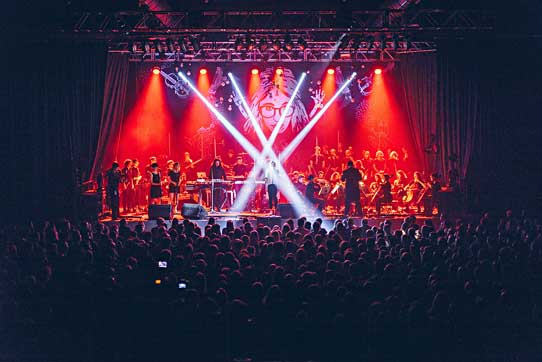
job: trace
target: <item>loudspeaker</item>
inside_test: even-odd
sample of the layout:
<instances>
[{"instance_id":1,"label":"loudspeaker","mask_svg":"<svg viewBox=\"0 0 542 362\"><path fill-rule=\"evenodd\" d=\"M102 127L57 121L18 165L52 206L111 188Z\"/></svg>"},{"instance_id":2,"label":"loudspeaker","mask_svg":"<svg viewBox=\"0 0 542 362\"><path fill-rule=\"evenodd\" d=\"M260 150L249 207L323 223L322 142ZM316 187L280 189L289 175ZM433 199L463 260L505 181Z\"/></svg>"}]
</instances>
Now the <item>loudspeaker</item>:
<instances>
[{"instance_id":1,"label":"loudspeaker","mask_svg":"<svg viewBox=\"0 0 542 362\"><path fill-rule=\"evenodd\" d=\"M184 219L202 219L206 217L207 217L207 212L202 206L198 204L184 203L182 207L182 211L181 213Z\"/></svg>"},{"instance_id":2,"label":"loudspeaker","mask_svg":"<svg viewBox=\"0 0 542 362\"><path fill-rule=\"evenodd\" d=\"M297 217L293 208L291 204L287 203L283 203L285 204L278 204L278 212L281 217L286 218L295 218Z\"/></svg>"},{"instance_id":3,"label":"loudspeaker","mask_svg":"<svg viewBox=\"0 0 542 362\"><path fill-rule=\"evenodd\" d=\"M160 217L164 218L165 219L170 219L172 214L172 206L169 204L165 204L161 205L153 204L154 205L149 205L148 212L148 213L149 220L155 220Z\"/></svg>"},{"instance_id":4,"label":"loudspeaker","mask_svg":"<svg viewBox=\"0 0 542 362\"><path fill-rule=\"evenodd\" d=\"M281 217L279 216L270 216L266 217L257 217L257 225L263 224L262 225L271 227L271 228L276 225L281 226Z\"/></svg>"},{"instance_id":5,"label":"loudspeaker","mask_svg":"<svg viewBox=\"0 0 542 362\"><path fill-rule=\"evenodd\" d=\"M101 192L85 192L80 195L80 200L79 217L84 220L98 220L98 219L102 213L102 201L104 197L103 193Z\"/></svg>"}]
</instances>

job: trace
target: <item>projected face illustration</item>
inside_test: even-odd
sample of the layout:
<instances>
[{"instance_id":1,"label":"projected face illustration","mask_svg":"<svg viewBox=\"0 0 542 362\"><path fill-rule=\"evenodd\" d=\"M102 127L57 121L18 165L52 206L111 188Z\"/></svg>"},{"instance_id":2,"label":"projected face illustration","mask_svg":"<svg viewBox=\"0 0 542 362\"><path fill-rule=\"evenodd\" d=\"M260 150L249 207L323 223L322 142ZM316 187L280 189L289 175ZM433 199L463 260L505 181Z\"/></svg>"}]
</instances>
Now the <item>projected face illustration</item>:
<instances>
[{"instance_id":1,"label":"projected face illustration","mask_svg":"<svg viewBox=\"0 0 542 362\"><path fill-rule=\"evenodd\" d=\"M260 85L250 100L249 104L251 111L262 128L267 134L271 133L283 115L284 119L278 133L283 133L289 128L294 132L300 131L308 122L309 118L305 106L302 102L299 93L295 97L291 105L288 110L287 105L294 92L294 90L297 84L297 80L290 69L283 69L282 75L276 75L274 68L267 68L264 72L260 73ZM253 127L247 115L243 113L246 119L244 126L245 131L252 131Z\"/></svg>"}]
</instances>

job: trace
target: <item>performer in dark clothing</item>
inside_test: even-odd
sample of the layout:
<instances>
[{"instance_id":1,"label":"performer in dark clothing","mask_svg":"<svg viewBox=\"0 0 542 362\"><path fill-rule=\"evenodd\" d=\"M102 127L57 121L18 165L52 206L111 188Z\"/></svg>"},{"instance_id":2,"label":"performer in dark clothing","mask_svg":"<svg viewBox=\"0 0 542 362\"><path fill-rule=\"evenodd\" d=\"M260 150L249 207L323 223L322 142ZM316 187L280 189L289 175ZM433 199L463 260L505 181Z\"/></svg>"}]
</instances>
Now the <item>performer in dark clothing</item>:
<instances>
[{"instance_id":1,"label":"performer in dark clothing","mask_svg":"<svg viewBox=\"0 0 542 362\"><path fill-rule=\"evenodd\" d=\"M108 170L106 174L107 184L107 188L106 190L108 199L112 214L112 219L119 219L119 183L120 185L122 175L119 169L119 165L117 162L113 162L111 169Z\"/></svg>"},{"instance_id":2,"label":"performer in dark clothing","mask_svg":"<svg viewBox=\"0 0 542 362\"><path fill-rule=\"evenodd\" d=\"M318 210L322 211L325 206L325 201L322 199L315 196L315 193L319 191L320 187L317 183L314 182L314 177L313 175L309 175L308 180L309 181L307 185L306 186L305 193L305 197L313 204L317 204Z\"/></svg>"},{"instance_id":3,"label":"performer in dark clothing","mask_svg":"<svg viewBox=\"0 0 542 362\"><path fill-rule=\"evenodd\" d=\"M224 203L226 191L223 184L215 181L222 180L226 180L226 173L224 168L222 165L221 160L217 158L214 160L212 165L210 169L209 176L211 180L212 184L212 193L213 203L212 207L218 212Z\"/></svg>"},{"instance_id":4,"label":"performer in dark clothing","mask_svg":"<svg viewBox=\"0 0 542 362\"><path fill-rule=\"evenodd\" d=\"M278 189L276 184L279 172L276 165L275 161L270 160L268 165L265 171L265 175L264 179L267 186L267 189L269 201L269 209L274 213L278 205L278 196L277 198Z\"/></svg>"},{"instance_id":5,"label":"performer in dark clothing","mask_svg":"<svg viewBox=\"0 0 542 362\"><path fill-rule=\"evenodd\" d=\"M243 159L239 156L237 159L236 163L235 163L232 168L234 178L246 178L248 173L248 171L247 166L243 163Z\"/></svg>"},{"instance_id":6,"label":"performer in dark clothing","mask_svg":"<svg viewBox=\"0 0 542 362\"><path fill-rule=\"evenodd\" d=\"M437 208L439 215L440 213L440 200L442 185L441 187L440 176L437 172L430 175L430 187L431 193L428 204L425 205L425 211L426 215L431 216L433 213L433 208Z\"/></svg>"},{"instance_id":7,"label":"performer in dark clothing","mask_svg":"<svg viewBox=\"0 0 542 362\"><path fill-rule=\"evenodd\" d=\"M151 183L149 197L149 204L160 204L160 199L162 195L161 184L161 174L157 163L153 163L151 166L151 172L149 172L149 178Z\"/></svg>"},{"instance_id":8,"label":"performer in dark clothing","mask_svg":"<svg viewBox=\"0 0 542 362\"><path fill-rule=\"evenodd\" d=\"M362 210L360 200L360 192L359 183L362 178L360 171L354 167L353 161L349 160L347 163L347 169L343 171L341 178L342 181L345 182L345 216L349 216L350 206L353 201L356 207L356 216L362 216Z\"/></svg>"},{"instance_id":9,"label":"performer in dark clothing","mask_svg":"<svg viewBox=\"0 0 542 362\"><path fill-rule=\"evenodd\" d=\"M380 195L378 198L376 202L376 206L377 214L380 215L381 208L382 204L389 203L393 202L392 201L392 195L391 191L392 187L390 181L390 175L386 174L384 176L384 181L380 186L379 191Z\"/></svg>"},{"instance_id":10,"label":"performer in dark clothing","mask_svg":"<svg viewBox=\"0 0 542 362\"><path fill-rule=\"evenodd\" d=\"M173 211L175 212L177 211L178 197L180 190L181 175L180 166L179 162L174 162L173 169L168 172L169 186L168 185L169 193L169 199L172 205Z\"/></svg>"}]
</instances>

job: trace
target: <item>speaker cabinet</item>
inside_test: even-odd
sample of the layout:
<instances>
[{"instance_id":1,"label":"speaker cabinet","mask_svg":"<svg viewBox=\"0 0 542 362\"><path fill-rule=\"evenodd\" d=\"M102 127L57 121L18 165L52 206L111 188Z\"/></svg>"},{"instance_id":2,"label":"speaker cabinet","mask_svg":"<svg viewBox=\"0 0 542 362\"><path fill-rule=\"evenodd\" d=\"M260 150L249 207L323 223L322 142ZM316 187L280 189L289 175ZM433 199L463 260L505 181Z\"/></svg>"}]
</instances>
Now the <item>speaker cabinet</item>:
<instances>
[{"instance_id":1,"label":"speaker cabinet","mask_svg":"<svg viewBox=\"0 0 542 362\"><path fill-rule=\"evenodd\" d=\"M296 218L297 216L291 204L287 203L283 203L285 204L278 204L278 211L279 215L283 218Z\"/></svg>"},{"instance_id":2,"label":"speaker cabinet","mask_svg":"<svg viewBox=\"0 0 542 362\"><path fill-rule=\"evenodd\" d=\"M207 212L201 205L197 204L188 203L184 203L182 207L182 211L181 213L184 219L203 219L207 217Z\"/></svg>"},{"instance_id":3,"label":"speaker cabinet","mask_svg":"<svg viewBox=\"0 0 542 362\"><path fill-rule=\"evenodd\" d=\"M172 215L172 206L169 204L163 204L161 205L149 205L148 212L149 221L150 220L155 220L160 217L164 218L165 219L170 219Z\"/></svg>"}]
</instances>

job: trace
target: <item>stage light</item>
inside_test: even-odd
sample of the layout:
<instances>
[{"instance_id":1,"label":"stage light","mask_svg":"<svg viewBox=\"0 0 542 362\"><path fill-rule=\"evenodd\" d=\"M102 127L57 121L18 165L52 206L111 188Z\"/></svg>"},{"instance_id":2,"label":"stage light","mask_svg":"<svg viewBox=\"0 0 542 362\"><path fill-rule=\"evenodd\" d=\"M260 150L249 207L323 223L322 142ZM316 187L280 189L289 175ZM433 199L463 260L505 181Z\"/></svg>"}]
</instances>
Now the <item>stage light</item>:
<instances>
[{"instance_id":1,"label":"stage light","mask_svg":"<svg viewBox=\"0 0 542 362\"><path fill-rule=\"evenodd\" d=\"M259 42L259 46L258 46L260 51L263 52L266 50L267 50L268 46L266 39L262 38L261 38Z\"/></svg>"},{"instance_id":2,"label":"stage light","mask_svg":"<svg viewBox=\"0 0 542 362\"><path fill-rule=\"evenodd\" d=\"M327 74L329 75L333 75L335 74L335 70L334 69L330 67L330 68L327 69Z\"/></svg>"},{"instance_id":3,"label":"stage light","mask_svg":"<svg viewBox=\"0 0 542 362\"><path fill-rule=\"evenodd\" d=\"M273 42L273 46L272 46L275 51L279 51L281 48L281 44L280 39L279 41L278 39Z\"/></svg>"},{"instance_id":4,"label":"stage light","mask_svg":"<svg viewBox=\"0 0 542 362\"><path fill-rule=\"evenodd\" d=\"M237 38L235 41L234 45L234 49L239 52L240 51L243 49L243 43L241 39L242 38Z\"/></svg>"},{"instance_id":5,"label":"stage light","mask_svg":"<svg viewBox=\"0 0 542 362\"><path fill-rule=\"evenodd\" d=\"M382 73L382 68L377 68L374 70L374 74L377 75L381 75Z\"/></svg>"},{"instance_id":6,"label":"stage light","mask_svg":"<svg viewBox=\"0 0 542 362\"><path fill-rule=\"evenodd\" d=\"M259 73L259 69L255 68L252 68L251 73L253 75L258 75Z\"/></svg>"},{"instance_id":7,"label":"stage light","mask_svg":"<svg viewBox=\"0 0 542 362\"><path fill-rule=\"evenodd\" d=\"M160 68L157 66L156 66L152 68L152 73L155 75L159 75L160 73Z\"/></svg>"},{"instance_id":8,"label":"stage light","mask_svg":"<svg viewBox=\"0 0 542 362\"><path fill-rule=\"evenodd\" d=\"M145 42L144 44L144 48L145 54L149 54L151 50L151 46L149 42Z\"/></svg>"},{"instance_id":9,"label":"stage light","mask_svg":"<svg viewBox=\"0 0 542 362\"><path fill-rule=\"evenodd\" d=\"M190 41L195 53L199 52L200 48L200 42L198 38L194 36L191 36L190 39Z\"/></svg>"},{"instance_id":10,"label":"stage light","mask_svg":"<svg viewBox=\"0 0 542 362\"><path fill-rule=\"evenodd\" d=\"M297 42L300 49L304 51L306 48L307 50L308 45L306 41L301 37L299 37L298 42Z\"/></svg>"},{"instance_id":11,"label":"stage light","mask_svg":"<svg viewBox=\"0 0 542 362\"><path fill-rule=\"evenodd\" d=\"M286 51L290 51L292 50L294 45L290 35L288 34L286 34L284 41L284 50Z\"/></svg>"},{"instance_id":12,"label":"stage light","mask_svg":"<svg viewBox=\"0 0 542 362\"><path fill-rule=\"evenodd\" d=\"M199 71L200 75L206 75L207 73L207 69L205 68L201 68Z\"/></svg>"},{"instance_id":13,"label":"stage light","mask_svg":"<svg viewBox=\"0 0 542 362\"><path fill-rule=\"evenodd\" d=\"M184 38L181 37L178 42L179 43L180 51L183 53L187 53L188 51L188 47L186 42Z\"/></svg>"},{"instance_id":14,"label":"stage light","mask_svg":"<svg viewBox=\"0 0 542 362\"><path fill-rule=\"evenodd\" d=\"M255 47L255 43L254 39L253 39L249 36L247 36L246 41L246 50L249 51L253 51Z\"/></svg>"},{"instance_id":15,"label":"stage light","mask_svg":"<svg viewBox=\"0 0 542 362\"><path fill-rule=\"evenodd\" d=\"M280 67L276 69L275 73L280 76L281 75L282 75L284 71L282 71L284 70Z\"/></svg>"}]
</instances>

